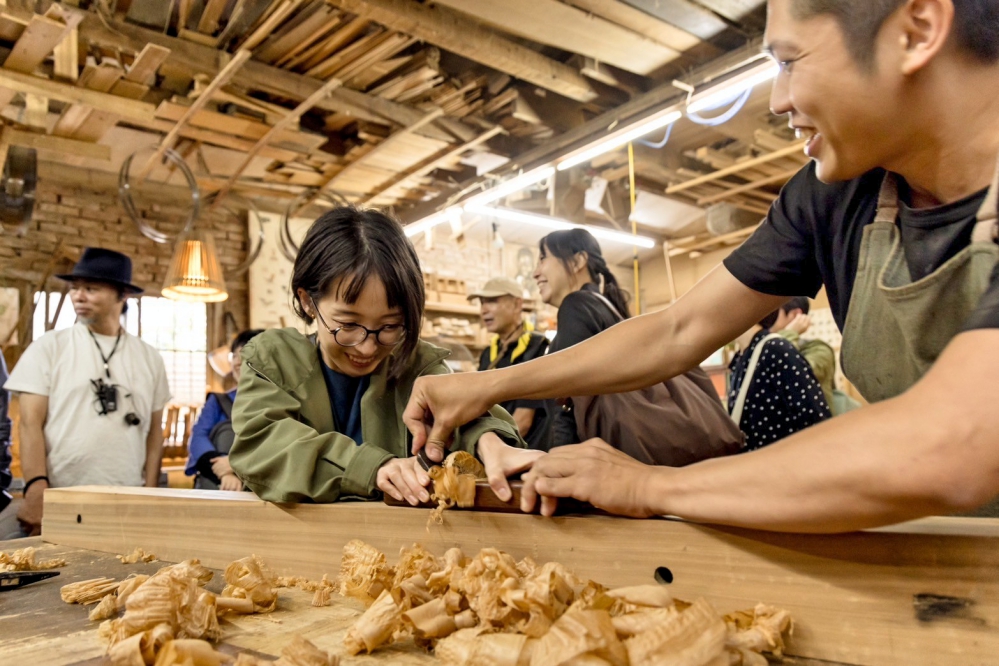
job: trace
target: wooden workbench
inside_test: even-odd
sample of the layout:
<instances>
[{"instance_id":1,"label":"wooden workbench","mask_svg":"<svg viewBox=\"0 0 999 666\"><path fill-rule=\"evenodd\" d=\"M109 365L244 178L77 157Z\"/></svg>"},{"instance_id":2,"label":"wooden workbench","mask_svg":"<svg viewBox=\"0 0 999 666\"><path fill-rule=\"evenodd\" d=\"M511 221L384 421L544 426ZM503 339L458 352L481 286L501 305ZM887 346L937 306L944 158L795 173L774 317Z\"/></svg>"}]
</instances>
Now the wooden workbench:
<instances>
[{"instance_id":1,"label":"wooden workbench","mask_svg":"<svg viewBox=\"0 0 999 666\"><path fill-rule=\"evenodd\" d=\"M10 551L30 546L38 548L43 559L61 557L68 561L60 576L5 593L0 598L0 663L39 666L97 666L103 663L104 644L97 635L98 623L87 620L87 608L62 602L59 587L72 582L100 577L121 578L133 573L152 574L167 563L161 561L124 565L111 554L91 550L47 544L39 537L0 542L0 551ZM232 655L246 651L262 657L277 657L282 646L298 633L322 648L340 655L343 666L371 664L423 665L436 663L435 658L410 644L380 650L372 655L348 656L343 654L342 641L345 632L363 610L360 602L332 595L330 608L311 607L311 594L297 589L281 588L278 609L269 615L226 616L219 622L224 636L217 649ZM847 666L831 662L789 658L781 662L786 666ZM216 570L216 576L206 588L217 593L222 589L221 572Z\"/></svg>"},{"instance_id":2,"label":"wooden workbench","mask_svg":"<svg viewBox=\"0 0 999 666\"><path fill-rule=\"evenodd\" d=\"M631 520L606 516L564 516L552 519L526 515L455 511L445 512L445 524L428 527L426 509L388 507L378 503L343 503L332 505L277 505L261 501L248 493L95 487L46 490L43 538L50 543L122 554L140 546L171 562L195 556L214 569L254 552L280 575L302 575L315 579L338 570L342 546L357 537L384 551L392 562L399 548L418 542L437 554L454 545L473 555L482 547L496 547L518 557L561 562L581 576L613 587L651 582L657 569L669 569L674 594L681 599L706 598L722 612L750 608L761 602L788 609L796 621L787 652L796 657L859 666L997 665L999 661L999 520L935 518L876 531L841 535L790 535L703 526L668 520ZM347 624L321 629L320 634L340 637ZM257 643L270 655L280 645Z\"/></svg>"}]
</instances>

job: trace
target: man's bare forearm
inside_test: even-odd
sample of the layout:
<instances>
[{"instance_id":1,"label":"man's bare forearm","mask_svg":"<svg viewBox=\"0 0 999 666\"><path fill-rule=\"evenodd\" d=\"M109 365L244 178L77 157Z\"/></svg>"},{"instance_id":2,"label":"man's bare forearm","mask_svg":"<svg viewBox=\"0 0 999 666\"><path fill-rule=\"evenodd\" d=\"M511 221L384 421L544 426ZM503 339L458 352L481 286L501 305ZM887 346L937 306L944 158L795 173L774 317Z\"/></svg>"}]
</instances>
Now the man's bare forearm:
<instances>
[{"instance_id":1,"label":"man's bare forearm","mask_svg":"<svg viewBox=\"0 0 999 666\"><path fill-rule=\"evenodd\" d=\"M680 469L656 469L648 493L654 513L676 515L695 521L783 531L818 532L846 531L898 522L925 515L947 514L978 507L999 493L999 456L994 443L999 421L993 405L999 391L991 387L998 362L971 372L954 371L956 366L974 363L984 366L988 345L970 351L964 338L942 361L951 367L933 371L922 383L902 396L829 420L757 452L708 461ZM971 335L999 338L999 331L965 333L959 339Z\"/></svg>"},{"instance_id":2,"label":"man's bare forearm","mask_svg":"<svg viewBox=\"0 0 999 666\"><path fill-rule=\"evenodd\" d=\"M144 469L145 486L153 488L158 487L162 463L163 445L164 439L162 425L162 412L156 412L151 417L150 429L146 441L146 459Z\"/></svg>"},{"instance_id":3,"label":"man's bare forearm","mask_svg":"<svg viewBox=\"0 0 999 666\"><path fill-rule=\"evenodd\" d=\"M44 433L42 424L25 423L22 419L18 430L20 442L19 446L22 475L25 481L40 476L47 476L47 456L44 438Z\"/></svg>"},{"instance_id":4,"label":"man's bare forearm","mask_svg":"<svg viewBox=\"0 0 999 666\"><path fill-rule=\"evenodd\" d=\"M671 378L695 367L709 355L738 336L775 309L786 299L762 294L742 285L721 265L671 307L663 311L627 320L573 347L529 362L490 372L494 400L499 402L516 398L539 399L621 392L643 388Z\"/></svg>"}]
</instances>

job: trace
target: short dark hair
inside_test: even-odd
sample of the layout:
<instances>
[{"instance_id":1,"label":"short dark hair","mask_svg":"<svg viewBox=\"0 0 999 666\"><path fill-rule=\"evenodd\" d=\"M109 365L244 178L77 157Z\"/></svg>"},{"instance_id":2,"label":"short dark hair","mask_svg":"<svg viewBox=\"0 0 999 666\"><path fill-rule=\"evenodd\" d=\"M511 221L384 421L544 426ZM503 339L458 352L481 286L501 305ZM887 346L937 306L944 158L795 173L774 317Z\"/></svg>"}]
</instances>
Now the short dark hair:
<instances>
[{"instance_id":1,"label":"short dark hair","mask_svg":"<svg viewBox=\"0 0 999 666\"><path fill-rule=\"evenodd\" d=\"M294 262L291 284L294 312L308 324L314 320L304 309L297 295L299 288L316 301L329 294L335 282L340 281L335 296L349 303L355 303L369 278L376 275L385 285L389 307L397 307L402 311L405 338L391 359L389 379L398 379L418 345L425 302L424 284L418 257L413 246L405 235L400 224L380 211L344 206L333 209L318 218L309 229Z\"/></svg>"},{"instance_id":2,"label":"short dark hair","mask_svg":"<svg viewBox=\"0 0 999 666\"><path fill-rule=\"evenodd\" d=\"M237 334L230 345L230 352L235 353L245 346L250 340L264 331L264 329L247 329Z\"/></svg>"},{"instance_id":3,"label":"short dark hair","mask_svg":"<svg viewBox=\"0 0 999 666\"><path fill-rule=\"evenodd\" d=\"M854 58L859 64L869 67L873 62L876 38L887 19L904 4L906 0L793 0L792 9L796 18L803 19L823 14L833 15L842 29L848 46ZM985 64L999 63L999 4L992 0L953 0L955 10L953 34L957 47Z\"/></svg>"},{"instance_id":4,"label":"short dark hair","mask_svg":"<svg viewBox=\"0 0 999 666\"><path fill-rule=\"evenodd\" d=\"M757 323L762 328L768 330L775 324L781 310L779 309L772 312Z\"/></svg>"},{"instance_id":5,"label":"short dark hair","mask_svg":"<svg viewBox=\"0 0 999 666\"><path fill-rule=\"evenodd\" d=\"M568 273L572 274L572 259L577 254L584 251L587 255L587 269L590 279L596 284L603 284L603 294L615 307L622 318L630 318L630 312L627 294L622 290L616 278L610 270L597 240L590 232L584 229L577 228L552 232L541 239L539 243L540 259L550 254L560 260Z\"/></svg>"},{"instance_id":6,"label":"short dark hair","mask_svg":"<svg viewBox=\"0 0 999 666\"><path fill-rule=\"evenodd\" d=\"M782 306L781 309L785 314L788 314L796 309L801 311L804 314L808 314L810 309L810 303L808 297L794 297Z\"/></svg>"}]
</instances>

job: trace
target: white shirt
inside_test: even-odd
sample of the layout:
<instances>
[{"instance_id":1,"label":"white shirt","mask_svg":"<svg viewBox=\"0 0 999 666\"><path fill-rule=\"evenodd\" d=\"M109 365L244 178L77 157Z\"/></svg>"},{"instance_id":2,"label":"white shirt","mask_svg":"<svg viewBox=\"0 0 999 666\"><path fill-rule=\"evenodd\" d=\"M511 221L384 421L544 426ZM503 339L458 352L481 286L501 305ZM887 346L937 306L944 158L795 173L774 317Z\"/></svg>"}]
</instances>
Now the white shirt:
<instances>
[{"instance_id":1,"label":"white shirt","mask_svg":"<svg viewBox=\"0 0 999 666\"><path fill-rule=\"evenodd\" d=\"M111 378L107 378L101 356L87 327L79 323L70 328L47 333L28 347L17 363L3 387L10 391L48 396L49 400L44 432L47 455L47 473L51 487L86 485L141 486L144 481L142 474L146 455L146 441L152 413L163 409L170 397L164 362L155 348L138 338L123 331L118 347L107 363ZM118 386L118 410L106 415L99 415L100 406L91 381L99 378ZM94 335L107 358L115 344L115 336ZM124 421L125 415L133 412L142 420L138 426L130 426Z\"/></svg>"}]
</instances>

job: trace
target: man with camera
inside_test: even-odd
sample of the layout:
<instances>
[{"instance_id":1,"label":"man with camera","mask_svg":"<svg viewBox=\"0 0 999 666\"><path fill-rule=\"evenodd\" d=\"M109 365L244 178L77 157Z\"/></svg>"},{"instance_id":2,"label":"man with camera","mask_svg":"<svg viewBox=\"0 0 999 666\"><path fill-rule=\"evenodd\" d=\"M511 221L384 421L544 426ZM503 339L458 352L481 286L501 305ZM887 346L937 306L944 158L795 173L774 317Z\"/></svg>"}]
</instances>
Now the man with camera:
<instances>
[{"instance_id":1,"label":"man with camera","mask_svg":"<svg viewBox=\"0 0 999 666\"><path fill-rule=\"evenodd\" d=\"M27 348L3 388L19 394L21 468L25 479L24 500L17 517L26 534L40 534L44 488L85 485L157 486L159 480L163 438L161 423L162 410L170 396L163 359L153 347L126 332L121 322L128 298L143 291L131 283L132 265L127 255L101 248L87 248L71 274L56 276L71 283L70 296L78 320L72 328L47 333Z\"/></svg>"}]
</instances>

